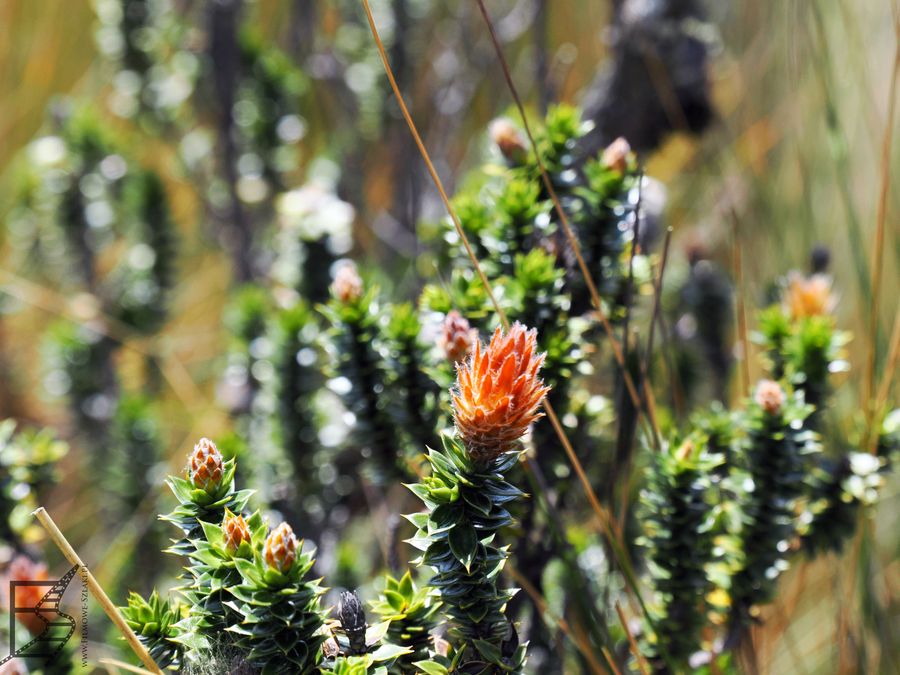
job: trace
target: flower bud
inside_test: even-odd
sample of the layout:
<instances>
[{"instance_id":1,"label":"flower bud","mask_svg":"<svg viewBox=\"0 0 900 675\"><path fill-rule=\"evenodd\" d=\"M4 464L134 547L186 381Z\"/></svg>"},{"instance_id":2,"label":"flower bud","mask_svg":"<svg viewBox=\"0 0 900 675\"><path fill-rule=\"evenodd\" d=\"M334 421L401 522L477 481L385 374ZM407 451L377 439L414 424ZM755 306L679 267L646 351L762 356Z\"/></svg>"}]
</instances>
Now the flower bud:
<instances>
[{"instance_id":1,"label":"flower bud","mask_svg":"<svg viewBox=\"0 0 900 675\"><path fill-rule=\"evenodd\" d=\"M266 564L272 569L284 574L290 571L296 559L298 542L290 526L286 523L281 523L275 530L270 533L265 542L263 553Z\"/></svg>"},{"instance_id":2,"label":"flower bud","mask_svg":"<svg viewBox=\"0 0 900 675\"><path fill-rule=\"evenodd\" d=\"M223 457L213 442L206 438L201 438L199 442L195 445L189 461L189 473L191 482L195 488L211 492L217 488L221 482L224 469Z\"/></svg>"},{"instance_id":3,"label":"flower bud","mask_svg":"<svg viewBox=\"0 0 900 675\"><path fill-rule=\"evenodd\" d=\"M603 152L601 158L601 162L605 167L624 174L628 167L628 161L631 154L631 150L630 145L624 137L619 137L610 144Z\"/></svg>"},{"instance_id":4,"label":"flower bud","mask_svg":"<svg viewBox=\"0 0 900 675\"><path fill-rule=\"evenodd\" d=\"M346 304L354 301L360 298L363 293L363 282L359 275L355 264L349 262L342 265L338 268L333 282L331 288L333 295L342 303Z\"/></svg>"},{"instance_id":5,"label":"flower bud","mask_svg":"<svg viewBox=\"0 0 900 675\"><path fill-rule=\"evenodd\" d=\"M469 323L457 310L451 310L446 316L442 326L443 332L438 338L438 345L444 352L448 360L453 363L459 363L465 360L477 339L478 334L476 329L471 328Z\"/></svg>"},{"instance_id":6,"label":"flower bud","mask_svg":"<svg viewBox=\"0 0 900 675\"><path fill-rule=\"evenodd\" d=\"M503 156L512 164L521 164L526 154L526 149L525 140L520 131L508 118L497 118L490 123L489 128L489 134L492 141L498 148Z\"/></svg>"},{"instance_id":7,"label":"flower bud","mask_svg":"<svg viewBox=\"0 0 900 675\"><path fill-rule=\"evenodd\" d=\"M223 522L223 527L226 550L231 554L235 553L242 543L251 541L251 535L249 527L243 517L226 511L226 515Z\"/></svg>"},{"instance_id":8,"label":"flower bud","mask_svg":"<svg viewBox=\"0 0 900 675\"><path fill-rule=\"evenodd\" d=\"M343 591L340 595L340 600L338 608L338 615L341 627L347 635L352 653L364 653L366 645L365 636L367 625L364 609L356 593L352 591Z\"/></svg>"},{"instance_id":9,"label":"flower bud","mask_svg":"<svg viewBox=\"0 0 900 675\"><path fill-rule=\"evenodd\" d=\"M755 395L755 402L769 415L776 415L781 411L786 399L786 394L780 385L776 381L765 379L760 381L757 387Z\"/></svg>"}]
</instances>

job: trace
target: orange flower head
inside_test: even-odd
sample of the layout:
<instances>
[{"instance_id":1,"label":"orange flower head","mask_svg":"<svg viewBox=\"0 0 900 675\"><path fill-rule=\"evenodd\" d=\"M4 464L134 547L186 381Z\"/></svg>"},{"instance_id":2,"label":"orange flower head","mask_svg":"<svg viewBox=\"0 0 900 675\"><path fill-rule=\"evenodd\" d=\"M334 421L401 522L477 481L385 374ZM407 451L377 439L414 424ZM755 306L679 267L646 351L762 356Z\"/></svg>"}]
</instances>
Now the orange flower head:
<instances>
[{"instance_id":1,"label":"orange flower head","mask_svg":"<svg viewBox=\"0 0 900 675\"><path fill-rule=\"evenodd\" d=\"M194 487L212 493L221 483L224 469L224 459L213 442L206 438L201 438L195 446L189 460L189 476Z\"/></svg>"},{"instance_id":2,"label":"orange flower head","mask_svg":"<svg viewBox=\"0 0 900 675\"><path fill-rule=\"evenodd\" d=\"M223 527L226 550L231 554L235 553L242 543L251 541L251 534L248 525L242 516L227 512L223 522Z\"/></svg>"},{"instance_id":3,"label":"orange flower head","mask_svg":"<svg viewBox=\"0 0 900 675\"><path fill-rule=\"evenodd\" d=\"M331 288L333 294L341 303L346 304L354 301L360 298L363 293L363 283L355 265L349 262L340 266L337 271L333 282Z\"/></svg>"},{"instance_id":4,"label":"orange flower head","mask_svg":"<svg viewBox=\"0 0 900 675\"><path fill-rule=\"evenodd\" d=\"M263 553L265 561L270 568L284 574L288 573L296 560L298 542L291 527L286 523L281 523L275 530L270 533L265 542Z\"/></svg>"},{"instance_id":5,"label":"orange flower head","mask_svg":"<svg viewBox=\"0 0 900 675\"><path fill-rule=\"evenodd\" d=\"M452 393L455 425L471 458L481 464L486 464L504 452L514 449L517 442L533 422L542 415L537 410L549 390L538 375L544 360L544 354L537 354L536 330L528 330L517 321L505 335L498 327L486 347L477 341L469 359L464 363L457 365L457 384Z\"/></svg>"},{"instance_id":6,"label":"orange flower head","mask_svg":"<svg viewBox=\"0 0 900 675\"><path fill-rule=\"evenodd\" d=\"M781 411L786 399L786 394L780 385L773 380L763 379L758 383L755 395L755 401L768 415L776 415Z\"/></svg>"},{"instance_id":7,"label":"orange flower head","mask_svg":"<svg viewBox=\"0 0 900 675\"><path fill-rule=\"evenodd\" d=\"M524 158L526 151L525 139L520 131L509 119L500 117L492 121L489 126L489 134L492 141L498 148L503 156L509 161L517 164L521 162Z\"/></svg>"},{"instance_id":8,"label":"orange flower head","mask_svg":"<svg viewBox=\"0 0 900 675\"><path fill-rule=\"evenodd\" d=\"M48 571L45 564L33 561L23 555L19 555L11 561L7 570L7 578L3 584L4 590L9 590L9 581L48 581ZM40 600L50 589L50 584L44 586L16 586L15 591L15 598L8 598L4 604L8 606L14 605L18 607L35 607ZM16 614L16 619L22 623L32 635L39 635L46 627L46 623L35 614L25 612ZM48 614L44 614L45 618L50 618Z\"/></svg>"},{"instance_id":9,"label":"orange flower head","mask_svg":"<svg viewBox=\"0 0 900 675\"><path fill-rule=\"evenodd\" d=\"M456 310L452 310L447 314L443 324L442 334L438 338L438 345L444 352L448 360L454 363L459 363L465 360L478 338L478 331L472 328L467 320Z\"/></svg>"},{"instance_id":10,"label":"orange flower head","mask_svg":"<svg viewBox=\"0 0 900 675\"><path fill-rule=\"evenodd\" d=\"M829 313L835 308L836 300L832 293L832 282L830 276L823 274L816 274L806 277L796 271L788 275L788 286L783 295L784 310L795 320L807 317L824 315Z\"/></svg>"},{"instance_id":11,"label":"orange flower head","mask_svg":"<svg viewBox=\"0 0 900 675\"><path fill-rule=\"evenodd\" d=\"M631 147L627 140L623 137L619 137L610 144L603 152L601 158L601 163L607 168L612 169L620 173L624 174L628 166L628 161L631 154Z\"/></svg>"}]
</instances>

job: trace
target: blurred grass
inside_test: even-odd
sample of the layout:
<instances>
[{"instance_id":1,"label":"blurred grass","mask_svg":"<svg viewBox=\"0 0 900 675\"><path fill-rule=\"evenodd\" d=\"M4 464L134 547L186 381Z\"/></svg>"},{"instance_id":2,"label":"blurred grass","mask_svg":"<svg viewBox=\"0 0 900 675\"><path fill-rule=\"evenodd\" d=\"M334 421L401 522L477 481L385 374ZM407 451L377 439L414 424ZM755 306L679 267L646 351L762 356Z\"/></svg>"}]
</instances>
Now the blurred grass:
<instances>
[{"instance_id":1,"label":"blurred grass","mask_svg":"<svg viewBox=\"0 0 900 675\"><path fill-rule=\"evenodd\" d=\"M843 0L826 3L792 1L723 3L713 11L721 21L723 49L712 71L720 122L699 142L677 134L649 161L648 172L667 183L669 220L676 230L675 246L699 237L730 267L731 208L736 214L750 316L772 279L792 267L805 267L810 246L822 242L833 250L832 268L840 294L839 320L855 337L848 350L853 369L838 385L835 398L840 430L848 435L864 417L860 402L869 342L870 264L876 223L881 147L896 37L890 3ZM895 476L864 536L848 546L850 554L795 566L783 583L779 601L767 610L755 640L766 673L867 672L868 663L897 668L900 639L900 529L897 516L900 487ZM7 210L12 160L45 122L47 105L56 95L95 90L93 16L90 2L0 0L0 23L6 33L0 49L0 215ZM171 457L177 465L189 440L202 433L215 436L229 424L214 404L215 376L225 342L220 318L230 279L226 256L196 241L203 229L192 187L173 180L169 186L186 246L170 324L152 348L168 356L169 393L163 402ZM607 51L599 37L608 12L605 3L580 1L552 4L547 29L561 99L576 100ZM16 355L17 391L24 416L47 423L64 424L64 412L42 398L40 365L34 336L68 306L63 298L50 309L19 312L4 328L5 352ZM451 139L440 139L450 172L458 179L464 166L477 160L483 126L510 103L499 83L499 65L486 79ZM882 372L886 340L897 311L900 280L900 228L898 222L899 152L896 141L891 148L883 279L879 310L880 351L876 375ZM153 517L156 495L117 533L90 533L90 514L79 508L77 492L88 487L67 483L50 509L66 513L89 550L108 552L97 576L115 573L116 556ZM382 168L390 163L390 148L385 144L365 159L368 204L358 204L364 215L376 213L390 187ZM534 84L529 78L531 36L527 32L507 51L524 95L535 96ZM259 24L272 36L282 38L290 1L264 0L258 3ZM310 113L309 154L324 147L332 121L326 105ZM171 162L171 149L143 143L139 151L156 165ZM139 373L141 353L130 348L122 353L123 374ZM425 78L413 88L412 103L434 94ZM427 64L434 53L418 35L416 58ZM326 33L340 17L330 14L322 19ZM855 650L840 643L847 634L856 635ZM847 659L848 650L862 656L860 663Z\"/></svg>"}]
</instances>

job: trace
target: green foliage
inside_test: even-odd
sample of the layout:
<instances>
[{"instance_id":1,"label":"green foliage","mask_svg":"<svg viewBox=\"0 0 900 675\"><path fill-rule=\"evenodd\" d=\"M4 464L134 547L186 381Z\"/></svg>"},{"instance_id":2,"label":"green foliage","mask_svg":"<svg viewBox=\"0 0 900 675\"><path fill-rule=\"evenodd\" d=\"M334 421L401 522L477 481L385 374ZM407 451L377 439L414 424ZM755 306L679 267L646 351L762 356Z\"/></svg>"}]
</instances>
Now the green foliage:
<instances>
[{"instance_id":1,"label":"green foliage","mask_svg":"<svg viewBox=\"0 0 900 675\"><path fill-rule=\"evenodd\" d=\"M314 313L300 302L293 307L279 311L275 316L270 330L273 347L272 363L276 404L274 425L277 442L291 462L294 469L295 478L305 490L314 484L316 470L314 456L318 448L318 429L315 405L315 398L324 381L321 371L322 361L319 344L319 327Z\"/></svg>"},{"instance_id":2,"label":"green foliage","mask_svg":"<svg viewBox=\"0 0 900 675\"><path fill-rule=\"evenodd\" d=\"M391 306L389 319L384 330L384 340L387 352L386 369L388 376L388 387L396 403L393 411L398 427L407 430L411 448L417 448L436 445L436 430L440 417L439 404L440 400L438 386L426 373L426 366L422 355L428 352L419 338L421 328L417 314L412 305L407 303Z\"/></svg>"},{"instance_id":3,"label":"green foliage","mask_svg":"<svg viewBox=\"0 0 900 675\"><path fill-rule=\"evenodd\" d=\"M262 555L262 542L255 542L252 559L235 558L235 564L242 580L241 584L227 587L233 598L225 604L242 617L240 623L229 626L228 630L237 634L236 644L247 656L247 660L263 674L278 674L288 672L301 674L314 673L321 656L320 648L327 637L321 632L323 621L320 606L320 597L324 590L317 581L308 578L314 562L314 552L298 550L296 559L288 570L283 573L268 566Z\"/></svg>"},{"instance_id":4,"label":"green foliage","mask_svg":"<svg viewBox=\"0 0 900 675\"><path fill-rule=\"evenodd\" d=\"M176 234L164 187L158 175L149 171L140 171L126 183L125 201L130 222L130 248L112 275L109 294L115 297L116 318L139 332L148 333L158 328L165 319L167 294L174 282L176 250Z\"/></svg>"},{"instance_id":5,"label":"green foliage","mask_svg":"<svg viewBox=\"0 0 900 675\"><path fill-rule=\"evenodd\" d=\"M38 506L38 494L58 480L56 463L68 453L68 445L58 439L48 430L21 430L16 433L16 421L4 419L0 424L0 513L4 514L0 520L0 543L11 544L18 549L31 521L30 513Z\"/></svg>"},{"instance_id":6,"label":"green foliage","mask_svg":"<svg viewBox=\"0 0 900 675\"><path fill-rule=\"evenodd\" d=\"M500 588L498 579L508 556L508 548L495 546L494 540L499 530L513 522L506 505L524 494L502 478L518 461L519 452L509 452L498 457L488 466L476 466L468 456L460 440L448 433L443 433L443 451L431 449L428 454L432 475L409 487L425 504L427 512L407 517L418 529L410 543L424 553L415 563L433 568L435 574L429 583L440 595L445 613L451 624L451 636L458 640L463 672L520 672L524 665L526 647L519 645L514 627L505 614L505 609L516 590Z\"/></svg>"},{"instance_id":7,"label":"green foliage","mask_svg":"<svg viewBox=\"0 0 900 675\"><path fill-rule=\"evenodd\" d=\"M400 674L409 675L418 672L415 662L427 660L433 642L431 632L437 625L441 604L434 591L429 586L419 587L415 584L409 570L398 580L387 574L384 590L378 599L371 604L372 608L384 621L389 622L386 638L386 643L410 649L409 653L398 658L389 669L392 675Z\"/></svg>"},{"instance_id":8,"label":"green foliage","mask_svg":"<svg viewBox=\"0 0 900 675\"><path fill-rule=\"evenodd\" d=\"M790 542L797 533L799 525L797 510L798 500L804 493L806 467L820 449L816 434L805 425L813 408L805 403L801 394L791 392L777 411L768 411L754 400L743 415L742 424L747 432L741 442L738 462L749 481L739 481L747 485L739 496L743 522L740 537L742 558L731 582L731 593L734 621L745 621L751 614L753 605L770 601L775 591L777 578L787 567Z\"/></svg>"},{"instance_id":9,"label":"green foliage","mask_svg":"<svg viewBox=\"0 0 900 675\"><path fill-rule=\"evenodd\" d=\"M179 590L187 602L188 612L178 626L177 642L189 650L193 659L197 660L195 653L204 654L216 653L233 646L238 638L233 632L225 632L228 626L240 623L242 617L228 604L231 599L230 588L242 582L242 578L236 567L237 558L252 559L254 549L262 545L266 536L267 526L257 511L246 519L251 535L251 542L242 542L236 550L229 550L221 524L201 521L203 537L191 540L193 549L189 554L190 563L187 569L189 576L188 584ZM230 510L225 509L226 518L231 515Z\"/></svg>"},{"instance_id":10,"label":"green foliage","mask_svg":"<svg viewBox=\"0 0 900 675\"><path fill-rule=\"evenodd\" d=\"M659 603L658 613L654 618L654 652L667 662L686 667L689 657L701 647L701 630L707 623L707 595L714 586L707 567L712 557L715 513L711 476L722 460L721 456L709 452L706 438L698 435L684 441L681 446L672 445L655 456L647 486L641 493L642 519L650 573Z\"/></svg>"},{"instance_id":11,"label":"green foliage","mask_svg":"<svg viewBox=\"0 0 900 675\"><path fill-rule=\"evenodd\" d=\"M340 391L347 409L355 415L354 442L370 459L367 465L372 480L381 485L404 475L400 440L389 407L390 397L386 395L390 382L383 356L378 348L379 336L379 314L375 300L377 289L371 289L359 297L345 302L335 297L322 310L332 324L330 348L334 376L344 377L349 386Z\"/></svg>"},{"instance_id":12,"label":"green foliage","mask_svg":"<svg viewBox=\"0 0 900 675\"><path fill-rule=\"evenodd\" d=\"M234 458L224 462L222 480L210 490L195 488L189 480L175 476L169 476L166 482L179 503L175 509L160 519L172 523L181 529L185 537L175 542L167 551L179 555L188 555L196 549L193 542L202 536L204 523L221 524L227 509L235 513L242 513L253 490L236 490L234 477L236 465Z\"/></svg>"},{"instance_id":13,"label":"green foliage","mask_svg":"<svg viewBox=\"0 0 900 675\"><path fill-rule=\"evenodd\" d=\"M806 552L811 556L830 551L841 552L846 541L850 539L856 531L860 510L877 502L879 493L884 484L883 472L886 466L885 460L871 454L859 452L850 452L836 460L822 457L810 473L811 491L809 505L803 519L808 522L808 527L802 534L801 542Z\"/></svg>"},{"instance_id":14,"label":"green foliage","mask_svg":"<svg viewBox=\"0 0 900 675\"><path fill-rule=\"evenodd\" d=\"M153 591L147 600L135 592L129 594L127 606L119 608L126 622L149 652L151 657L161 669L167 669L171 667L178 668L181 664L183 656L183 649L176 639L178 632L176 625L180 618L184 608L178 605L171 605L168 601L161 599L157 592Z\"/></svg>"}]
</instances>

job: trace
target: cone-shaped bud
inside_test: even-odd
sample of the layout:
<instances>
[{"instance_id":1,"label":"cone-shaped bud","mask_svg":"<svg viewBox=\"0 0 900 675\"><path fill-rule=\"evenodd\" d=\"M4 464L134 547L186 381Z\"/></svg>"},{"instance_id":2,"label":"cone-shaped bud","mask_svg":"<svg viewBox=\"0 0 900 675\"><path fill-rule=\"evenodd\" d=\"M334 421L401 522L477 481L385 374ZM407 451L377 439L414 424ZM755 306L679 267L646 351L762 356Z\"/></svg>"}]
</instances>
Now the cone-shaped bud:
<instances>
[{"instance_id":1,"label":"cone-shaped bud","mask_svg":"<svg viewBox=\"0 0 900 675\"><path fill-rule=\"evenodd\" d=\"M354 263L348 262L339 267L336 273L331 288L334 297L344 304L352 302L360 298L363 292L363 282Z\"/></svg>"},{"instance_id":2,"label":"cone-shaped bud","mask_svg":"<svg viewBox=\"0 0 900 675\"><path fill-rule=\"evenodd\" d=\"M469 359L463 364L457 365L457 383L452 393L455 425L471 458L479 463L487 463L502 453L514 449L517 441L540 415L537 410L549 389L538 376L545 356L537 353L536 332L516 322L505 335L498 327L486 348L477 341Z\"/></svg>"},{"instance_id":3,"label":"cone-shaped bud","mask_svg":"<svg viewBox=\"0 0 900 675\"><path fill-rule=\"evenodd\" d=\"M526 152L526 148L525 139L519 129L508 118L497 118L490 123L489 128L489 134L492 141L498 148L503 156L510 162L514 164L520 164L524 159Z\"/></svg>"},{"instance_id":4,"label":"cone-shaped bud","mask_svg":"<svg viewBox=\"0 0 900 675\"><path fill-rule=\"evenodd\" d=\"M759 382L755 394L755 402L769 415L776 415L781 411L786 399L786 394L780 385L775 381L764 379Z\"/></svg>"},{"instance_id":5,"label":"cone-shaped bud","mask_svg":"<svg viewBox=\"0 0 900 675\"><path fill-rule=\"evenodd\" d=\"M189 474L191 482L195 488L211 492L215 490L221 482L224 468L223 457L213 442L206 438L201 438L199 442L195 445L189 461Z\"/></svg>"},{"instance_id":6,"label":"cone-shaped bud","mask_svg":"<svg viewBox=\"0 0 900 675\"><path fill-rule=\"evenodd\" d=\"M226 510L226 514L223 522L223 528L226 550L231 554L235 553L242 543L251 541L251 533L247 523L241 515L236 515Z\"/></svg>"},{"instance_id":7,"label":"cone-shaped bud","mask_svg":"<svg viewBox=\"0 0 900 675\"><path fill-rule=\"evenodd\" d=\"M270 533L265 542L263 554L266 564L271 568L283 574L289 572L296 559L298 543L291 527L286 523L281 523L275 530Z\"/></svg>"},{"instance_id":8,"label":"cone-shaped bud","mask_svg":"<svg viewBox=\"0 0 900 675\"><path fill-rule=\"evenodd\" d=\"M448 360L453 363L459 363L465 360L478 337L477 330L471 327L468 321L457 310L452 310L447 314L442 327L442 333L438 338L438 345L444 352Z\"/></svg>"},{"instance_id":9,"label":"cone-shaped bud","mask_svg":"<svg viewBox=\"0 0 900 675\"><path fill-rule=\"evenodd\" d=\"M631 153L631 147L627 140L623 137L619 137L610 144L602 153L601 160L603 166L621 173L625 173L628 167L628 163Z\"/></svg>"},{"instance_id":10,"label":"cone-shaped bud","mask_svg":"<svg viewBox=\"0 0 900 675\"><path fill-rule=\"evenodd\" d=\"M806 277L799 273L793 272L788 277L788 285L783 296L783 301L786 312L795 320L807 317L824 315L829 313L833 310L836 303L831 291L832 283L830 276L823 274L816 274Z\"/></svg>"},{"instance_id":11,"label":"cone-shaped bud","mask_svg":"<svg viewBox=\"0 0 900 675\"><path fill-rule=\"evenodd\" d=\"M340 600L338 608L338 615L341 626L348 638L351 653L363 653L366 648L365 636L367 625L365 611L355 591L343 591L340 595Z\"/></svg>"}]
</instances>

